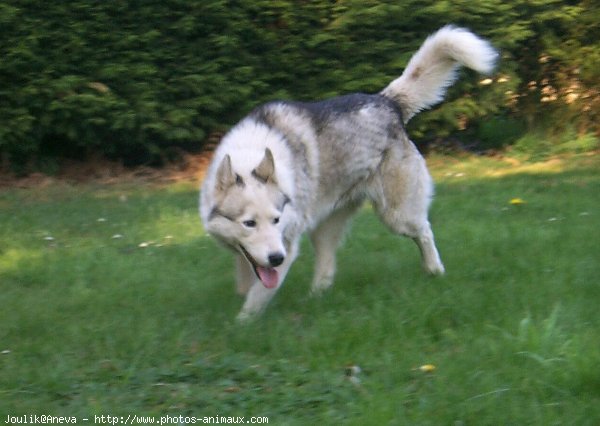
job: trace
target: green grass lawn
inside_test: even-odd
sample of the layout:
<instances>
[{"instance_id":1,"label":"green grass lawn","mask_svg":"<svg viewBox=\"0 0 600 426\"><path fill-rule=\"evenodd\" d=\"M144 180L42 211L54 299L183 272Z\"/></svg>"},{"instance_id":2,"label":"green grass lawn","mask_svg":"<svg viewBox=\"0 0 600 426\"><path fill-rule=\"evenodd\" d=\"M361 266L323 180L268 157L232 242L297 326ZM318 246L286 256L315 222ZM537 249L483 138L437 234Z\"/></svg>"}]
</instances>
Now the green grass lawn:
<instances>
[{"instance_id":1,"label":"green grass lawn","mask_svg":"<svg viewBox=\"0 0 600 426\"><path fill-rule=\"evenodd\" d=\"M52 185L33 189L9 189L0 194L0 422L8 415L47 414L91 418L95 415L199 416L268 416L269 424L439 425L600 425L600 162L595 156L581 156L541 165L512 165L491 159L436 157L429 159L438 189L430 216L447 273L443 278L430 278L421 271L418 250L410 240L390 235L366 206L355 222L339 257L338 273L333 289L318 300L307 296L312 270L312 250L306 243L284 286L261 319L242 327L233 320L243 301L234 294L232 257L204 235L197 214L197 184ZM434 371L422 371L419 366L433 364ZM523 199L524 204L509 204L513 198Z\"/></svg>"}]
</instances>

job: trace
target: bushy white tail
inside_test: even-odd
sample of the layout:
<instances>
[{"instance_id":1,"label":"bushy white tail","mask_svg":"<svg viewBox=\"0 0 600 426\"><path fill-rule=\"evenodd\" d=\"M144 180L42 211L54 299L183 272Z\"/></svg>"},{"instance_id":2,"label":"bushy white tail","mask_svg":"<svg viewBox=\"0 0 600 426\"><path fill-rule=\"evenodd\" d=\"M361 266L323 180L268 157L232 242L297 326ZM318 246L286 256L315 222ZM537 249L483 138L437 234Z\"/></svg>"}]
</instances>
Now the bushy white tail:
<instances>
[{"instance_id":1,"label":"bushy white tail","mask_svg":"<svg viewBox=\"0 0 600 426\"><path fill-rule=\"evenodd\" d=\"M493 70L498 54L491 45L468 30L451 26L445 26L427 38L423 44L410 60L402 75L390 83L381 93L397 102L402 110L405 123L418 112L435 104L442 100L448 87L456 80L456 73L460 65L465 66L481 73L488 73Z\"/></svg>"}]
</instances>

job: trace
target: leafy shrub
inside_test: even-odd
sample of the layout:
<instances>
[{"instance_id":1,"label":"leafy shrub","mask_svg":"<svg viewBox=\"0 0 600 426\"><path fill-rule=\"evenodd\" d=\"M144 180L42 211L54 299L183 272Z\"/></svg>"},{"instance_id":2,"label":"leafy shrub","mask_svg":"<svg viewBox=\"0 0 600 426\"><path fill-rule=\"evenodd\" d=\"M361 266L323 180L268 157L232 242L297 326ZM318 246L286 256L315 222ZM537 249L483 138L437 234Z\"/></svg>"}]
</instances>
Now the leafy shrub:
<instances>
[{"instance_id":1,"label":"leafy shrub","mask_svg":"<svg viewBox=\"0 0 600 426\"><path fill-rule=\"evenodd\" d=\"M159 2L94 2L79 0L67 2L43 2L39 0L0 0L0 155L13 163L41 162L44 156L63 155L83 157L95 152L130 163L158 163L170 149L199 150L211 134L224 130L257 104L277 98L312 100L354 91L377 92L399 74L426 35L448 22L467 27L492 40L504 55L493 85L483 86L474 72L466 72L449 94L447 102L413 120L411 133L418 142L460 134L465 126L474 128L485 147L505 146L518 135L503 130L502 120L516 113L531 125L541 116L564 117L561 99L577 99L573 105L586 113L573 116L594 132L598 99L593 88L598 79L597 12L584 1L564 3L547 0L527 4L494 0L465 3L459 9L449 2L411 0L370 2L360 0L299 2L295 0L198 1L166 0ZM540 104L545 91L556 91L558 102ZM482 123L490 116L496 117L487 125ZM580 25L571 25L580 16Z\"/></svg>"},{"instance_id":2,"label":"leafy shrub","mask_svg":"<svg viewBox=\"0 0 600 426\"><path fill-rule=\"evenodd\" d=\"M526 131L526 125L522 122L513 118L502 116L504 117L493 117L489 119L481 121L478 125L475 132L475 137L479 142L478 149L483 150L500 150L515 143L518 139L522 137Z\"/></svg>"}]
</instances>

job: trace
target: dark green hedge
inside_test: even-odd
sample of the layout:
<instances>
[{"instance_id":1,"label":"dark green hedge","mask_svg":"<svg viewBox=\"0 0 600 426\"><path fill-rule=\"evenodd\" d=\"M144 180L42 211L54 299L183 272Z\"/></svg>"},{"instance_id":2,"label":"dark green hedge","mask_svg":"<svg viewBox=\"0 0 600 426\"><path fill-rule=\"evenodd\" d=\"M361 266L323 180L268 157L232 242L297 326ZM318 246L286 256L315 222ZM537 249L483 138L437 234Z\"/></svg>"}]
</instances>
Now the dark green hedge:
<instances>
[{"instance_id":1,"label":"dark green hedge","mask_svg":"<svg viewBox=\"0 0 600 426\"><path fill-rule=\"evenodd\" d=\"M430 1L390 1L212 0L110 1L75 0L67 2L31 0L0 0L0 154L12 164L26 164L51 155L82 157L97 153L131 163L155 163L175 149L200 150L211 133L223 131L256 104L275 98L317 99L353 91L377 92L398 75L426 35L447 23L467 26L491 40L503 53L498 75L492 85L479 85L481 78L469 72L451 91L448 102L412 122L412 134L420 140L466 135L477 140L482 118L493 116L530 125L553 113L564 117L565 111L584 126L594 126L593 108L582 115L583 97L574 103L542 103L544 87L551 86L559 91L576 81L581 94L592 89L599 76L600 56L598 26L600 14L590 1ZM529 82L538 82L533 90Z\"/></svg>"}]
</instances>

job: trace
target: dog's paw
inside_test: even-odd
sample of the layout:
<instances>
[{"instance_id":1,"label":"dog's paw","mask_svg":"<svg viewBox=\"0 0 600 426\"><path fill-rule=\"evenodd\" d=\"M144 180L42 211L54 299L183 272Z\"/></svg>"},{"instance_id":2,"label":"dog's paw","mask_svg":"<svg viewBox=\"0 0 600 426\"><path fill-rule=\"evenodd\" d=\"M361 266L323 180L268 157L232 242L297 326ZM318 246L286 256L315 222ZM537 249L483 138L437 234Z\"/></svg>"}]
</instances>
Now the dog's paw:
<instances>
[{"instance_id":1,"label":"dog's paw","mask_svg":"<svg viewBox=\"0 0 600 426\"><path fill-rule=\"evenodd\" d=\"M333 284L333 276L328 276L315 280L311 286L310 295L314 297L319 297L323 295L326 291L330 289Z\"/></svg>"},{"instance_id":2,"label":"dog's paw","mask_svg":"<svg viewBox=\"0 0 600 426\"><path fill-rule=\"evenodd\" d=\"M445 274L445 270L444 266L441 262L433 265L424 265L424 268L427 273L434 276L441 276Z\"/></svg>"},{"instance_id":3,"label":"dog's paw","mask_svg":"<svg viewBox=\"0 0 600 426\"><path fill-rule=\"evenodd\" d=\"M310 296L311 297L318 298L322 296L325 293L326 289L317 287L315 289L314 285L310 290L309 294Z\"/></svg>"},{"instance_id":4,"label":"dog's paw","mask_svg":"<svg viewBox=\"0 0 600 426\"><path fill-rule=\"evenodd\" d=\"M325 293L329 290L330 286L312 286L309 293L310 296L316 298L322 297Z\"/></svg>"},{"instance_id":5,"label":"dog's paw","mask_svg":"<svg viewBox=\"0 0 600 426\"><path fill-rule=\"evenodd\" d=\"M240 311L236 317L236 322L239 324L248 324L256 320L259 315L259 312L250 312L243 310L241 311Z\"/></svg>"}]
</instances>

